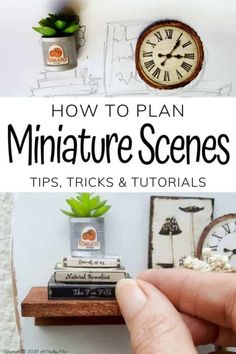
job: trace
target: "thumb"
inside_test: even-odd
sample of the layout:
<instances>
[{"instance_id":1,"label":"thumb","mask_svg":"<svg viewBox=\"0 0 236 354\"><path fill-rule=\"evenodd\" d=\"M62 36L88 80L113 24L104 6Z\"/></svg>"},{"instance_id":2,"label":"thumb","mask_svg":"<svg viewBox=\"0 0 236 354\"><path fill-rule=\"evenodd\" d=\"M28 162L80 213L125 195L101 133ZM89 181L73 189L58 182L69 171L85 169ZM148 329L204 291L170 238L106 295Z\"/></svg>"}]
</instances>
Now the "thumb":
<instances>
[{"instance_id":1,"label":"thumb","mask_svg":"<svg viewBox=\"0 0 236 354\"><path fill-rule=\"evenodd\" d=\"M140 280L123 279L117 283L116 290L116 297L129 330L131 339L132 352L136 354L181 354L185 353L192 354L196 354L197 352L194 346L192 338L180 315L169 301L160 291L150 284Z\"/></svg>"}]
</instances>

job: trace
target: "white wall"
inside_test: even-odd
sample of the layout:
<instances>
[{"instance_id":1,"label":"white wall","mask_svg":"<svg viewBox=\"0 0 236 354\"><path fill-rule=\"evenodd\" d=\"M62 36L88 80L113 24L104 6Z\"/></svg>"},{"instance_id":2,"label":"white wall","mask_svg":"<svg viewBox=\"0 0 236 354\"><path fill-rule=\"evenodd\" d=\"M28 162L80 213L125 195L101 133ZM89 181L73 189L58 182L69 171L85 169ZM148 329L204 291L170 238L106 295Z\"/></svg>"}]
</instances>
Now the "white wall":
<instances>
[{"instance_id":1,"label":"white wall","mask_svg":"<svg viewBox=\"0 0 236 354\"><path fill-rule=\"evenodd\" d=\"M53 194L41 193L30 194L21 193L16 195L13 225L14 255L14 263L16 270L19 304L32 286L45 286L52 272L54 264L63 256L69 254L68 220L58 209L65 206L64 199L72 194L57 193ZM149 215L149 199L150 195L142 193L138 194L102 194L113 205L106 217L106 246L107 254L122 256L124 265L134 277L147 266ZM125 326L85 326L49 327L35 327L31 318L21 318L23 342L26 349L46 349L59 348L67 350L69 354L122 354L130 354L128 334ZM230 212L236 212L236 194L198 194L198 196L215 197L215 217ZM202 349L202 354L207 351ZM194 196L196 194L187 194Z\"/></svg>"},{"instance_id":2,"label":"white wall","mask_svg":"<svg viewBox=\"0 0 236 354\"><path fill-rule=\"evenodd\" d=\"M39 84L52 86L56 83L44 81L41 49L40 44L40 36L32 30L32 26L36 25L38 20L49 12L61 11L65 6L73 8L81 16L81 24L86 25L86 44L79 52L78 64L82 68L87 68L91 77L103 79L104 73L104 44L106 40L107 23L115 21L143 20L144 24L140 27L139 32L149 23L168 18L180 20L194 27L201 37L205 47L206 62L202 76L198 78L196 87L189 91L189 86L174 93L180 95L187 94L198 95L236 95L235 47L236 43L236 0L229 0L225 1L217 0L125 0L121 1L113 0L67 0L42 0L38 1L24 0L19 1L11 0L0 0L0 29L1 33L0 44L1 51L0 62L0 69L1 77L0 96L27 96L32 94L31 89L35 89ZM77 92L75 87L80 81L74 77L73 70L66 82L65 87L59 90L34 91L34 94L50 95L61 94L69 95ZM103 80L100 81L101 86L98 93L104 93ZM63 78L63 74L57 74L55 78ZM155 94L162 94L157 89ZM163 94L168 95L169 91Z\"/></svg>"}]
</instances>

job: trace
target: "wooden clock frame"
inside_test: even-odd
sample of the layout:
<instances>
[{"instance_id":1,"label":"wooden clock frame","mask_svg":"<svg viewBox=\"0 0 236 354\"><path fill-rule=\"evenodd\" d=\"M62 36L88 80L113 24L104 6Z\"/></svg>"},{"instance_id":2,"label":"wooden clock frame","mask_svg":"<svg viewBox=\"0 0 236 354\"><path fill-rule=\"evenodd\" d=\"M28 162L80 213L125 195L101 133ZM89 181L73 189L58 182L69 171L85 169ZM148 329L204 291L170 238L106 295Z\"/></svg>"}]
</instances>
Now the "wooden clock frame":
<instances>
[{"instance_id":1,"label":"wooden clock frame","mask_svg":"<svg viewBox=\"0 0 236 354\"><path fill-rule=\"evenodd\" d=\"M236 213L231 213L219 217L213 220L209 225L205 227L200 237L197 248L197 255L196 253L197 258L201 259L202 249L204 242L211 229L218 224L229 219L235 218L236 220Z\"/></svg>"},{"instance_id":2,"label":"wooden clock frame","mask_svg":"<svg viewBox=\"0 0 236 354\"><path fill-rule=\"evenodd\" d=\"M152 87L158 89L166 89L164 90L180 88L185 86L195 79L201 71L204 59L204 51L202 42L199 36L193 28L179 21L163 21L157 22L146 28L141 34L138 40L136 47L135 56L135 60L136 68L142 80ZM180 28L189 33L194 40L196 45L198 56L198 62L196 67L192 74L188 78L181 82L176 84L168 85L157 83L153 81L148 79L146 75L145 75L141 66L139 56L140 52L140 48L143 42L147 35L153 31L158 29L164 26L172 26Z\"/></svg>"}]
</instances>

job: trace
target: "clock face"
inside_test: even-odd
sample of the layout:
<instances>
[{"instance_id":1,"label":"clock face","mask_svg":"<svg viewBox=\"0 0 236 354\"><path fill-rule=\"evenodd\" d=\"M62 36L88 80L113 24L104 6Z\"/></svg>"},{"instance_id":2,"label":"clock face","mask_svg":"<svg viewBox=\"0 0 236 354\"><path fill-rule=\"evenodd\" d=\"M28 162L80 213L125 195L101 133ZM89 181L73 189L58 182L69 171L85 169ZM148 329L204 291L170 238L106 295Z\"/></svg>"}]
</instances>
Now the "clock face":
<instances>
[{"instance_id":1,"label":"clock face","mask_svg":"<svg viewBox=\"0 0 236 354\"><path fill-rule=\"evenodd\" d=\"M199 245L197 255L200 259L201 253L203 248L210 248L214 253L225 255L229 257L230 263L233 267L236 267L236 214L230 214L219 218L215 220L205 228L199 242Z\"/></svg>"},{"instance_id":2,"label":"clock face","mask_svg":"<svg viewBox=\"0 0 236 354\"><path fill-rule=\"evenodd\" d=\"M185 24L178 22L169 21L156 24L146 29L140 37L137 44L136 51L136 66L140 76L146 83L153 87L161 89L171 89L184 86L192 81L197 76L201 69L204 56L203 47L200 38L194 30Z\"/></svg>"}]
</instances>

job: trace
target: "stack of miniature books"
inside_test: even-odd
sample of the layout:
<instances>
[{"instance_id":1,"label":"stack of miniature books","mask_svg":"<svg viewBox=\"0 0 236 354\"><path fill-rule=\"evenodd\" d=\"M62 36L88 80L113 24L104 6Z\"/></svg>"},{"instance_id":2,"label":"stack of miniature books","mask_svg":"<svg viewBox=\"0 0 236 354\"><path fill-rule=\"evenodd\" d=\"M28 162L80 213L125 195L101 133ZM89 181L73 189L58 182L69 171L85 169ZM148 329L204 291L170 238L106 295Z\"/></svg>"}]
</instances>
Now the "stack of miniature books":
<instances>
[{"instance_id":1,"label":"stack of miniature books","mask_svg":"<svg viewBox=\"0 0 236 354\"><path fill-rule=\"evenodd\" d=\"M51 278L48 284L48 298L52 300L67 299L67 300L84 299L115 299L115 287L117 282L122 279L130 277L125 268L121 266L121 261L119 257L113 256L106 256L101 258L77 257L65 257L61 263L57 263L54 269L54 273Z\"/></svg>"}]
</instances>

